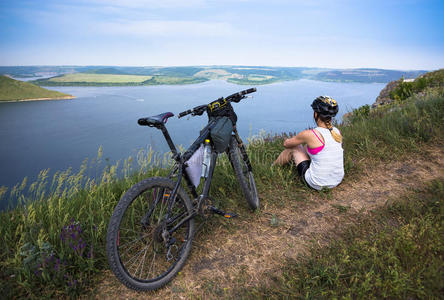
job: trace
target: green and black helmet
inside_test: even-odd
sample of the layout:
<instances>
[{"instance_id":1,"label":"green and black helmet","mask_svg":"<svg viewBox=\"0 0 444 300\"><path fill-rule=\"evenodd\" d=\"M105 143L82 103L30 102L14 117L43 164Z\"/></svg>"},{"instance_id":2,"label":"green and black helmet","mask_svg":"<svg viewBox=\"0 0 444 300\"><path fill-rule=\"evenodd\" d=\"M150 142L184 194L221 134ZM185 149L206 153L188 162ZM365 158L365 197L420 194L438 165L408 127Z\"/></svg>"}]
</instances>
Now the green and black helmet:
<instances>
[{"instance_id":1,"label":"green and black helmet","mask_svg":"<svg viewBox=\"0 0 444 300\"><path fill-rule=\"evenodd\" d=\"M320 96L315 99L311 105L314 111L321 115L328 117L334 117L337 113L339 108L337 102L332 98L328 96Z\"/></svg>"}]
</instances>

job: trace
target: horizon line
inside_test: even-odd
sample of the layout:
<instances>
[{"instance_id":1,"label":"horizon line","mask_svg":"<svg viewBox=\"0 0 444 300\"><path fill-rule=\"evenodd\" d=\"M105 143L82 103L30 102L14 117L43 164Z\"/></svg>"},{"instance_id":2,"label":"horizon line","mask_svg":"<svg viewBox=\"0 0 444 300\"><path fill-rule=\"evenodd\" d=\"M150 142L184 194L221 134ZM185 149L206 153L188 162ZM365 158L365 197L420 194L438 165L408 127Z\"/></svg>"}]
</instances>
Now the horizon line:
<instances>
[{"instance_id":1,"label":"horizon line","mask_svg":"<svg viewBox=\"0 0 444 300\"><path fill-rule=\"evenodd\" d=\"M146 68L159 68L182 67L248 67L252 68L257 67L282 68L298 68L313 69L336 70L355 70L359 69L382 70L410 71L433 71L442 69L443 68L431 69L398 69L375 67L314 67L303 66L267 65L241 65L221 64L207 65L209 64L195 65L134 65L106 65L102 64L94 65L84 64L86 65L76 64L56 64L52 65L48 64L37 64L33 65L0 65L0 67L123 67Z\"/></svg>"}]
</instances>

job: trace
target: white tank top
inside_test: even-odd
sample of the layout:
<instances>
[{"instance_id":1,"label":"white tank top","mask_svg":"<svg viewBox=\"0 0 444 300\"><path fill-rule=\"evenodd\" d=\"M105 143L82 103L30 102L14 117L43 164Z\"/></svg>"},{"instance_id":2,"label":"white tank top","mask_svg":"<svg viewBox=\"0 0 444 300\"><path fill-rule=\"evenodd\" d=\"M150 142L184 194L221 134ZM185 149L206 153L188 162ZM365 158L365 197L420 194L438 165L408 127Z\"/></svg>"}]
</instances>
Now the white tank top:
<instances>
[{"instance_id":1,"label":"white tank top","mask_svg":"<svg viewBox=\"0 0 444 300\"><path fill-rule=\"evenodd\" d=\"M309 154L311 161L309 169L305 172L305 179L308 184L315 189L320 190L325 187L332 188L338 185L342 180L344 176L343 157L343 152L342 143L339 143L334 140L329 130L321 127L317 127L316 130L321 134L324 139L325 146L321 151L316 154ZM332 129L339 133L338 129L335 127Z\"/></svg>"}]
</instances>

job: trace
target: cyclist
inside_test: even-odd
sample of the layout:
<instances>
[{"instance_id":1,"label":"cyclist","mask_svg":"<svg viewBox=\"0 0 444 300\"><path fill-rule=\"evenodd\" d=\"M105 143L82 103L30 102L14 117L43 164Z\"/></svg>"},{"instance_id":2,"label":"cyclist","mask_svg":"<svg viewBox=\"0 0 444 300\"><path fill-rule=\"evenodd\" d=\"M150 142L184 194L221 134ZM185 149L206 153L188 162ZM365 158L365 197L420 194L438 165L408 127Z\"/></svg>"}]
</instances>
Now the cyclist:
<instances>
[{"instance_id":1,"label":"cyclist","mask_svg":"<svg viewBox=\"0 0 444 300\"><path fill-rule=\"evenodd\" d=\"M343 158L342 137L340 131L331 125L332 119L338 112L338 105L336 101L328 96L320 96L315 99L311 105L314 112L314 119L317 125L317 128L305 130L294 136L284 141L285 150L281 153L274 163L274 165L285 165L293 160L297 167L298 173L301 177L302 181L310 187L317 190L324 188L332 188L338 185L342 180L344 176Z\"/></svg>"}]
</instances>

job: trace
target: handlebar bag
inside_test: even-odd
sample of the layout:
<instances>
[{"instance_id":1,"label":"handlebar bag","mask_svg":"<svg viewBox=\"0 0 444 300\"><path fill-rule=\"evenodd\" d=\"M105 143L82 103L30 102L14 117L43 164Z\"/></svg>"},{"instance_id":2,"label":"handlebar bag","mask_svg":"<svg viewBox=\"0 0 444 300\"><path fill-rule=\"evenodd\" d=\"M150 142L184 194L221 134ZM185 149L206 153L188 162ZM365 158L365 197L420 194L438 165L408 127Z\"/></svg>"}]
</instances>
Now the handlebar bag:
<instances>
[{"instance_id":1,"label":"handlebar bag","mask_svg":"<svg viewBox=\"0 0 444 300\"><path fill-rule=\"evenodd\" d=\"M217 153L221 153L226 150L229 144L231 138L231 134L233 130L233 123L229 117L224 116L222 117L216 117L216 122L210 131L210 135L213 142L214 148Z\"/></svg>"},{"instance_id":2,"label":"handlebar bag","mask_svg":"<svg viewBox=\"0 0 444 300\"><path fill-rule=\"evenodd\" d=\"M237 121L237 116L230 102L223 98L218 99L212 102L208 105L208 114L209 118L218 117L229 117L232 123L232 125L235 125Z\"/></svg>"}]
</instances>

